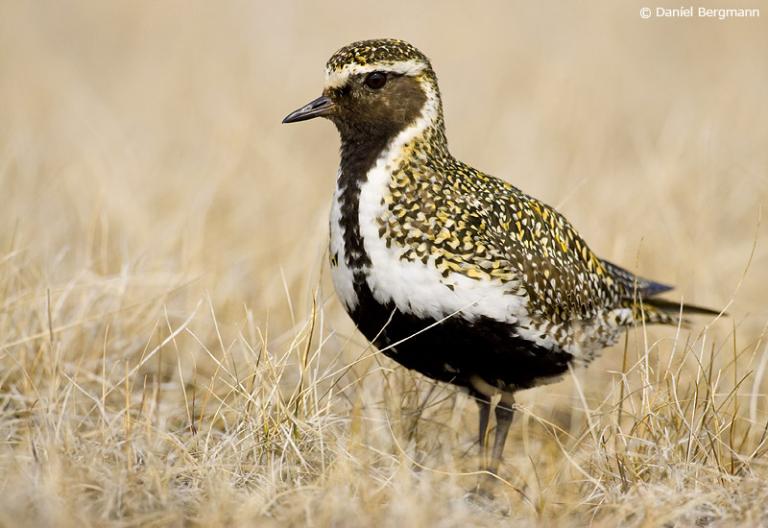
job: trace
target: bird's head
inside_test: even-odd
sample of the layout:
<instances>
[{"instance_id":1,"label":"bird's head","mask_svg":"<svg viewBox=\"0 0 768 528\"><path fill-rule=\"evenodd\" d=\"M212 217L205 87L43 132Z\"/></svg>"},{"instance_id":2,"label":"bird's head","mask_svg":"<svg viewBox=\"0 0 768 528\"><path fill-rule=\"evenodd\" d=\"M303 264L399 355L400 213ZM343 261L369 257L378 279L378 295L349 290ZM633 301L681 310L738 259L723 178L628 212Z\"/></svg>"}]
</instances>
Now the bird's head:
<instances>
[{"instance_id":1,"label":"bird's head","mask_svg":"<svg viewBox=\"0 0 768 528\"><path fill-rule=\"evenodd\" d=\"M319 117L329 118L335 124L344 140L363 141L367 139L387 138L412 125L419 119L427 120L429 124L442 123L442 113L436 76L427 57L409 43L394 39L381 39L355 42L340 49L327 61L325 73L325 85L321 96L286 116L282 123L291 123Z\"/></svg>"}]
</instances>

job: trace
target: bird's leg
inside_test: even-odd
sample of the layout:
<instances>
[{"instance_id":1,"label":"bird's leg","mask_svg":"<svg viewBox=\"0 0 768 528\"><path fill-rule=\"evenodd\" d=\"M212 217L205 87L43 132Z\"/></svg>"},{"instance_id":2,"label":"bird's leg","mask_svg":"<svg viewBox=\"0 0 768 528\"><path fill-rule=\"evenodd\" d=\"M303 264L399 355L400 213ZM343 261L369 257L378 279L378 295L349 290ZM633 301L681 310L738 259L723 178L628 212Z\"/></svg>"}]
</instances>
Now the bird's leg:
<instances>
[{"instance_id":1,"label":"bird's leg","mask_svg":"<svg viewBox=\"0 0 768 528\"><path fill-rule=\"evenodd\" d=\"M487 449L488 429L491 406L490 402L481 396L476 398L479 409L479 447L483 468L487 463Z\"/></svg>"},{"instance_id":2,"label":"bird's leg","mask_svg":"<svg viewBox=\"0 0 768 528\"><path fill-rule=\"evenodd\" d=\"M504 393L501 400L495 407L496 427L495 437L491 460L488 466L488 470L493 473L497 473L498 468L501 461L508 432L514 416L514 399L510 393Z\"/></svg>"}]
</instances>

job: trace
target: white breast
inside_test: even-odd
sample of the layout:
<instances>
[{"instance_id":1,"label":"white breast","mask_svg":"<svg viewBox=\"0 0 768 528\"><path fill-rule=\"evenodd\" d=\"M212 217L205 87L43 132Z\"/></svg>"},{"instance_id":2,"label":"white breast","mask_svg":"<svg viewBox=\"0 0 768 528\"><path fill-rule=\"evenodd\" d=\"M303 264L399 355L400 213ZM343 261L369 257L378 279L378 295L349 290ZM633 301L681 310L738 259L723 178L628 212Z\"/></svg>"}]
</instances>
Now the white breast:
<instances>
[{"instance_id":1,"label":"white breast","mask_svg":"<svg viewBox=\"0 0 768 528\"><path fill-rule=\"evenodd\" d=\"M361 186L359 209L359 224L365 250L371 262L371 266L366 275L368 284L376 300L382 303L393 302L399 310L421 317L441 318L457 313L470 320L482 316L514 324L526 316L525 299L511 293L515 285L495 280L477 280L458 273L452 273L447 277L443 277L434 264L433 257L425 264L420 261L407 261L400 258L405 250L394 243L389 248L379 234L379 226L377 219L387 212L383 198L387 194L393 170L404 145L415 138L426 127L426 120L421 119L399 134L379 158L368 174Z\"/></svg>"}]
</instances>

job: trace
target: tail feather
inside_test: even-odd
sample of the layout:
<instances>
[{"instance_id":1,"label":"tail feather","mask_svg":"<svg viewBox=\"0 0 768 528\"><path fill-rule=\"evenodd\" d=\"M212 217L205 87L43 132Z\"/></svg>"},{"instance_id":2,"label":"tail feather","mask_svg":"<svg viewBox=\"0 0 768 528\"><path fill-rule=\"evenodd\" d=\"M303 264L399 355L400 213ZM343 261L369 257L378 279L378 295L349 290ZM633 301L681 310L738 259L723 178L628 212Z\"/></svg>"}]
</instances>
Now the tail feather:
<instances>
[{"instance_id":1,"label":"tail feather","mask_svg":"<svg viewBox=\"0 0 768 528\"><path fill-rule=\"evenodd\" d=\"M728 315L723 312L695 305L688 305L675 301L665 299L653 298L648 298L634 304L635 318L636 321L643 321L647 324L677 325L680 324L687 325L691 322L684 316L691 315L705 315L709 316Z\"/></svg>"},{"instance_id":2,"label":"tail feather","mask_svg":"<svg viewBox=\"0 0 768 528\"><path fill-rule=\"evenodd\" d=\"M643 321L647 324L662 324L669 325L688 324L686 315L704 315L709 316L728 315L721 311L656 297L660 294L672 290L671 286L640 277L625 269L606 260L600 260L611 277L623 290L623 305L632 311L634 322Z\"/></svg>"},{"instance_id":3,"label":"tail feather","mask_svg":"<svg viewBox=\"0 0 768 528\"><path fill-rule=\"evenodd\" d=\"M680 302L657 298L643 299L644 304L667 313L678 314L682 311L683 315L705 315L714 316L727 314L721 311L695 305L685 304Z\"/></svg>"},{"instance_id":4,"label":"tail feather","mask_svg":"<svg viewBox=\"0 0 768 528\"><path fill-rule=\"evenodd\" d=\"M664 284L640 277L629 271L617 265L602 259L602 263L612 278L616 281L621 284L624 289L629 292L635 292L639 295L644 298L650 297L672 290L672 286Z\"/></svg>"}]
</instances>

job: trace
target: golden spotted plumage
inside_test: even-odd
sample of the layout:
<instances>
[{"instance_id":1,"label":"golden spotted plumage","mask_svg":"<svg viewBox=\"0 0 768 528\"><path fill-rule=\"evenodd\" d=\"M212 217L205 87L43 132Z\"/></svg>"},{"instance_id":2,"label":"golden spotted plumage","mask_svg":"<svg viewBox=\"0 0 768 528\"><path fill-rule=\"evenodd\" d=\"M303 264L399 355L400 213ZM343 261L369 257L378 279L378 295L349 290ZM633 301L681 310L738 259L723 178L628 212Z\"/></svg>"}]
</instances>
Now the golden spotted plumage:
<instances>
[{"instance_id":1,"label":"golden spotted plumage","mask_svg":"<svg viewBox=\"0 0 768 528\"><path fill-rule=\"evenodd\" d=\"M502 403L496 407L497 429L490 470L497 468L511 418L514 391L558 380L573 363L586 364L630 326L639 322L677 324L680 305L655 296L671 288L639 277L596 256L570 223L557 211L506 182L475 169L451 156L448 148L437 77L428 59L416 48L401 40L381 39L353 43L340 49L327 63L324 95L287 116L285 123L323 116L333 121L342 137L341 160L331 217L331 264L334 283L344 306L363 334L391 358L430 377L466 388L480 403L480 443L484 448L491 400L499 395ZM714 314L711 310L687 306L688 313Z\"/></svg>"},{"instance_id":2,"label":"golden spotted plumage","mask_svg":"<svg viewBox=\"0 0 768 528\"><path fill-rule=\"evenodd\" d=\"M401 259L421 261L436 266L446 279L454 272L479 280L497 280L512 285L521 294L528 294L534 312L558 323L574 318L588 318L596 315L598 309L617 305L623 293L591 250L566 219L548 206L522 192L508 183L480 172L454 159L444 150L428 145L428 138L420 138L404 154L394 168L388 194L383 198L388 212L378 218L381 237L402 249ZM414 163L423 151L431 159L428 164Z\"/></svg>"}]
</instances>

